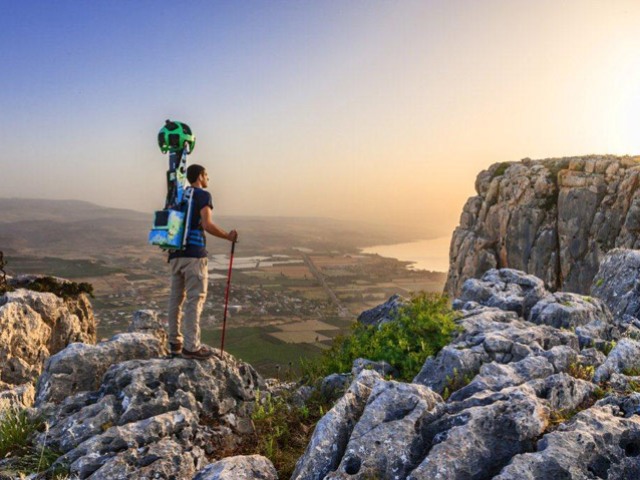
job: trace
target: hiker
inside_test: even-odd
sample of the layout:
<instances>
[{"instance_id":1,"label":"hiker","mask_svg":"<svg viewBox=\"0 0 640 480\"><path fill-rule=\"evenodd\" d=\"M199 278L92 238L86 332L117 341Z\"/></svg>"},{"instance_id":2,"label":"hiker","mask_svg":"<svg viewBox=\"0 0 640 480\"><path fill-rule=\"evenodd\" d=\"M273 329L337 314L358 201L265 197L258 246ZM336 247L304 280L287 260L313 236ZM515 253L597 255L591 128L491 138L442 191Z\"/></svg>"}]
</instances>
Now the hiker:
<instances>
[{"instance_id":1,"label":"hiker","mask_svg":"<svg viewBox=\"0 0 640 480\"><path fill-rule=\"evenodd\" d=\"M236 243L238 235L235 229L227 233L211 221L213 205L211 194L204 189L208 187L208 175L204 167L194 164L187 167L187 179L194 190L190 228L186 249L170 252L169 259L171 278L171 288L168 313L170 351L173 357L182 354L183 358L198 359L206 359L213 356L213 351L200 343L200 318L207 292L208 280L208 260L206 246L205 231L212 235Z\"/></svg>"}]
</instances>

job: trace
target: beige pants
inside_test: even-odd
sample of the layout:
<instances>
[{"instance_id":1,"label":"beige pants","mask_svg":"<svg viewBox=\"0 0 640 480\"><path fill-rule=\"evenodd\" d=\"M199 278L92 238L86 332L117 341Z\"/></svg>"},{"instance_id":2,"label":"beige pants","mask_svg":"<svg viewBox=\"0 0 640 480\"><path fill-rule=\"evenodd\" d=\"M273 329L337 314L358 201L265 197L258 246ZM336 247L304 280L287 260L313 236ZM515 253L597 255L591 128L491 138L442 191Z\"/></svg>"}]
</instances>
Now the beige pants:
<instances>
[{"instance_id":1,"label":"beige pants","mask_svg":"<svg viewBox=\"0 0 640 480\"><path fill-rule=\"evenodd\" d=\"M207 292L208 278L208 258L175 258L170 260L171 288L168 313L169 333L169 343L183 344L183 348L189 351L197 351L200 347L200 318Z\"/></svg>"}]
</instances>

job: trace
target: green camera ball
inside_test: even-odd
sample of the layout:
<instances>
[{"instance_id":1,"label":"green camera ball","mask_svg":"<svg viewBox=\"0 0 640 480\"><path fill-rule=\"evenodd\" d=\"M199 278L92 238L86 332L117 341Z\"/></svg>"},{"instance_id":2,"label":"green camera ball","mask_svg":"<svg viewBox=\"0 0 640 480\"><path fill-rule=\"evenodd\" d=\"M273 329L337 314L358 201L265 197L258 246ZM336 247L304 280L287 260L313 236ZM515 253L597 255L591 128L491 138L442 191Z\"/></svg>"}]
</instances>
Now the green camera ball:
<instances>
[{"instance_id":1,"label":"green camera ball","mask_svg":"<svg viewBox=\"0 0 640 480\"><path fill-rule=\"evenodd\" d=\"M173 152L179 152L183 150L186 143L188 153L192 152L195 146L195 136L188 125L182 122L176 121L166 120L165 124L158 133L158 144L162 152L162 153Z\"/></svg>"}]
</instances>

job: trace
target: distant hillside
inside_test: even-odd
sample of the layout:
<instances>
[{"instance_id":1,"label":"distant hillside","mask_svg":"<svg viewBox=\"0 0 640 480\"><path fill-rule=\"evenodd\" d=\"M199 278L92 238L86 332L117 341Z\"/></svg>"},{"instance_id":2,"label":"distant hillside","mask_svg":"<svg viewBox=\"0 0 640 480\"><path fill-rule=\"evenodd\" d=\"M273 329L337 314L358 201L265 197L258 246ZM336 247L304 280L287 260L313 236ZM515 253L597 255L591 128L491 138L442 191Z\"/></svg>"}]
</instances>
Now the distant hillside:
<instances>
[{"instance_id":1,"label":"distant hillside","mask_svg":"<svg viewBox=\"0 0 640 480\"><path fill-rule=\"evenodd\" d=\"M132 254L147 254L154 249L146 244L147 236L152 220L152 212L144 213L131 210L102 207L88 202L71 200L6 199L0 198L0 249L8 253L34 255L48 255L107 258L123 249ZM323 218L232 216L217 216L213 219L225 229L236 228L239 232L243 253L255 253L277 251L293 247L302 247L327 250L354 250L359 247L407 241L426 237L417 233L385 224L380 225ZM209 249L212 253L226 252L228 246L223 242L209 241Z\"/></svg>"}]
</instances>

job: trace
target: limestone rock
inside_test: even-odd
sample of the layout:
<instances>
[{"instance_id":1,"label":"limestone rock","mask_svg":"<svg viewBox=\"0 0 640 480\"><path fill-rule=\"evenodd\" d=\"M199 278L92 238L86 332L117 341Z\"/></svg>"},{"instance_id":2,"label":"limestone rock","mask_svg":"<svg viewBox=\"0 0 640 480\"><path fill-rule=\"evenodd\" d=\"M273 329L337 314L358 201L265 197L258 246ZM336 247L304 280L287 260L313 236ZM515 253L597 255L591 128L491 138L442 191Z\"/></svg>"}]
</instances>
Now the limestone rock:
<instances>
[{"instance_id":1,"label":"limestone rock","mask_svg":"<svg viewBox=\"0 0 640 480\"><path fill-rule=\"evenodd\" d=\"M21 408L29 408L33 406L35 398L35 390L32 384L28 383L7 389L0 389L0 412L3 405Z\"/></svg>"},{"instance_id":2,"label":"limestone rock","mask_svg":"<svg viewBox=\"0 0 640 480\"><path fill-rule=\"evenodd\" d=\"M482 365L478 374L469 384L454 392L450 397L451 401L458 401L463 400L477 393L492 391L497 392L509 387L520 385L536 378L546 378L554 373L554 367L547 359L542 356L529 356L519 361L505 365L493 362Z\"/></svg>"},{"instance_id":3,"label":"limestone rock","mask_svg":"<svg viewBox=\"0 0 640 480\"><path fill-rule=\"evenodd\" d=\"M49 353L47 345L52 330L43 320L41 316L28 305L15 302L11 302L0 307L0 380L7 383L16 385L34 381L42 370L42 366Z\"/></svg>"},{"instance_id":4,"label":"limestone rock","mask_svg":"<svg viewBox=\"0 0 640 480\"><path fill-rule=\"evenodd\" d=\"M383 380L376 372L369 370L363 370L353 382L347 391L336 403L331 410L320 419L316 426L310 442L304 454L298 461L291 480L321 480L331 471L335 470L340 463L352 432L364 409L366 403L375 385Z\"/></svg>"},{"instance_id":5,"label":"limestone rock","mask_svg":"<svg viewBox=\"0 0 640 480\"><path fill-rule=\"evenodd\" d=\"M132 321L129 327L129 332L133 332L146 333L154 336L159 340L161 345L167 345L168 337L166 330L158 319L157 314L154 310L139 310L134 312Z\"/></svg>"},{"instance_id":6,"label":"limestone rock","mask_svg":"<svg viewBox=\"0 0 640 480\"><path fill-rule=\"evenodd\" d=\"M51 293L42 293L20 288L4 294L0 299L0 381L10 384L17 385L35 381L41 372L46 358L66 347L69 343L80 341L95 344L95 321L92 308L86 296L82 294L75 298L63 299Z\"/></svg>"},{"instance_id":7,"label":"limestone rock","mask_svg":"<svg viewBox=\"0 0 640 480\"><path fill-rule=\"evenodd\" d=\"M483 364L494 362L505 364L522 360L531 355L543 355L554 347L565 346L579 353L578 339L575 334L544 325L536 325L520 320L514 312L485 307L480 307L465 313L459 321L463 331L451 344L445 347L434 357L429 358L413 381L425 385L442 395L446 388L451 393L461 386L459 382L468 383L479 373Z\"/></svg>"},{"instance_id":8,"label":"limestone rock","mask_svg":"<svg viewBox=\"0 0 640 480\"><path fill-rule=\"evenodd\" d=\"M272 463L265 457L258 455L249 455L247 456L240 456L228 457L209 465L197 473L192 480L278 480L278 475Z\"/></svg>"},{"instance_id":9,"label":"limestone rock","mask_svg":"<svg viewBox=\"0 0 640 480\"><path fill-rule=\"evenodd\" d=\"M452 297L457 297L466 279L480 277L490 268L514 268L539 277L553 291L559 290L587 294L604 254L616 247L635 248L640 247L640 193L638 189L640 170L639 157L618 157L606 155L532 161L527 159L520 162L495 164L479 174L476 181L477 195L468 200L452 238L450 265L445 291Z\"/></svg>"},{"instance_id":10,"label":"limestone rock","mask_svg":"<svg viewBox=\"0 0 640 480\"><path fill-rule=\"evenodd\" d=\"M379 326L394 320L400 308L401 308L406 304L406 300L397 294L390 297L386 302L371 309L363 312L358 316L358 322L368 326Z\"/></svg>"},{"instance_id":11,"label":"limestone rock","mask_svg":"<svg viewBox=\"0 0 640 480\"><path fill-rule=\"evenodd\" d=\"M55 354L70 343L79 342L92 344L96 342L96 324L91 304L86 294L81 294L76 297L62 298L52 293L37 292L22 288L5 294L5 304L16 303L29 306L40 315L42 319L51 329L51 335L48 341L48 348L51 354Z\"/></svg>"},{"instance_id":12,"label":"limestone rock","mask_svg":"<svg viewBox=\"0 0 640 480\"><path fill-rule=\"evenodd\" d=\"M598 383L606 381L610 378L613 373L624 373L625 370L640 370L640 342L625 338L619 341L609 354L604 363L595 370L594 381Z\"/></svg>"},{"instance_id":13,"label":"limestone rock","mask_svg":"<svg viewBox=\"0 0 640 480\"><path fill-rule=\"evenodd\" d=\"M328 377L323 378L320 387L320 393L326 398L340 398L342 395L357 375L333 373L327 376Z\"/></svg>"},{"instance_id":14,"label":"limestone rock","mask_svg":"<svg viewBox=\"0 0 640 480\"><path fill-rule=\"evenodd\" d=\"M404 478L421 461L424 449L423 440L418 428L426 416L442 401L441 397L424 386L390 381L380 381L374 386L364 411L354 428L337 471L326 476L324 480L332 480L360 478Z\"/></svg>"},{"instance_id":15,"label":"limestone rock","mask_svg":"<svg viewBox=\"0 0 640 480\"><path fill-rule=\"evenodd\" d=\"M362 370L367 369L373 370L377 372L383 376L387 376L398 377L398 371L388 363L384 361L373 361L361 358L359 358L353 361L351 373L353 376L357 376Z\"/></svg>"},{"instance_id":16,"label":"limestone rock","mask_svg":"<svg viewBox=\"0 0 640 480\"><path fill-rule=\"evenodd\" d=\"M548 293L541 280L524 272L512 269L492 269L485 273L481 279L469 279L463 284L461 297L453 302L453 308L471 311L482 306L495 307L505 311L512 311L529 321L538 324L550 325L556 328L574 331L579 337L581 346L595 345L618 339L625 328L611 314L605 303L597 298L566 292Z\"/></svg>"},{"instance_id":17,"label":"limestone rock","mask_svg":"<svg viewBox=\"0 0 640 480\"><path fill-rule=\"evenodd\" d=\"M517 270L505 268L500 270L491 269L482 276L481 280L469 279L463 284L461 295L452 303L455 309L468 309L464 306L470 301L482 305L512 311L522 317L527 318L532 307L548 293L544 286L543 281L536 277Z\"/></svg>"},{"instance_id":18,"label":"limestone rock","mask_svg":"<svg viewBox=\"0 0 640 480\"><path fill-rule=\"evenodd\" d=\"M638 471L637 455L640 450L640 417L623 418L616 416L612 406L596 406L579 413L571 420L553 432L545 435L538 443L536 452L516 455L495 479L500 480L567 479L581 479L604 478L611 480L623 480L635 478Z\"/></svg>"},{"instance_id":19,"label":"limestone rock","mask_svg":"<svg viewBox=\"0 0 640 480\"><path fill-rule=\"evenodd\" d=\"M591 287L591 294L603 300L607 305L616 318L620 318L627 323L634 322L640 327L640 274L640 254L637 250L619 249L612 249L601 261L598 272L594 278Z\"/></svg>"},{"instance_id":20,"label":"limestone rock","mask_svg":"<svg viewBox=\"0 0 640 480\"><path fill-rule=\"evenodd\" d=\"M236 448L253 430L250 416L255 390L265 387L264 382L251 367L225 353L224 359L217 357L204 361L177 359L132 360L114 364L104 375L99 389L70 396L58 404L50 403L43 405L40 411L49 425L49 431L39 437L38 441L65 454L57 462L70 465L72 474L84 478L140 478L144 474L151 478L190 478L207 464L206 456Z\"/></svg>"},{"instance_id":21,"label":"limestone rock","mask_svg":"<svg viewBox=\"0 0 640 480\"><path fill-rule=\"evenodd\" d=\"M462 401L445 404L439 415L435 414L424 420L420 430L426 446L424 459L408 478L414 480L425 478L442 479L471 479L492 478L516 454L530 451L534 446L538 436L547 428L550 411L560 408L574 409L583 403L593 392L595 385L560 373L544 379L534 380L520 386L504 389L499 392L477 394Z\"/></svg>"},{"instance_id":22,"label":"limestone rock","mask_svg":"<svg viewBox=\"0 0 640 480\"><path fill-rule=\"evenodd\" d=\"M622 332L604 302L596 298L565 292L557 292L547 296L538 302L531 310L528 320L534 323L549 325L561 329L568 329L577 333L583 346L594 344L598 340L618 340Z\"/></svg>"},{"instance_id":23,"label":"limestone rock","mask_svg":"<svg viewBox=\"0 0 640 480\"><path fill-rule=\"evenodd\" d=\"M48 359L45 365L44 371L37 384L36 405L41 405L47 402L57 403L68 396L79 392L97 390L104 374L111 365L136 358L141 359L156 358L166 353L166 346L152 335L139 333L127 333L114 336L111 340L94 345L75 343Z\"/></svg>"},{"instance_id":24,"label":"limestone rock","mask_svg":"<svg viewBox=\"0 0 640 480\"><path fill-rule=\"evenodd\" d=\"M458 413L446 414L422 427L422 436L427 446L428 455L411 473L407 478L413 480L428 478L435 480L455 480L489 478L498 473L502 467L508 463L514 455L531 450L536 439L546 428L550 412L545 402L537 398L531 388L519 387L504 395L495 397L495 401L487 405L467 408Z\"/></svg>"}]
</instances>

